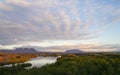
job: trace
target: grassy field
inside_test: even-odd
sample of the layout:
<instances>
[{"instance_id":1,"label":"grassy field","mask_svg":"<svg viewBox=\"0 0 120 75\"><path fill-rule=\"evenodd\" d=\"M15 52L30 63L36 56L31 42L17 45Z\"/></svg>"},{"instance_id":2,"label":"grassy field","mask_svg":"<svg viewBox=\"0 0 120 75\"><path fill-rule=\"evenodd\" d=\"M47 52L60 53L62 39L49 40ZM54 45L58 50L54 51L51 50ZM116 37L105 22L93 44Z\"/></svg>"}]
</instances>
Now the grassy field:
<instances>
[{"instance_id":1,"label":"grassy field","mask_svg":"<svg viewBox=\"0 0 120 75\"><path fill-rule=\"evenodd\" d=\"M5 54L1 53L0 56L0 63L4 63L2 64L6 63L5 64L9 63L7 64L12 63L19 63L27 61L31 59L32 58L34 58L38 56L34 54Z\"/></svg>"},{"instance_id":2,"label":"grassy field","mask_svg":"<svg viewBox=\"0 0 120 75\"><path fill-rule=\"evenodd\" d=\"M114 54L100 53L91 53L89 54L82 54L78 55L80 54L75 55L75 54L64 55L60 58L58 58L56 63L44 66L40 68L25 69L23 66L16 66L16 67L14 66L10 68L0 68L0 75L120 75L120 54L118 53L116 54L112 53Z\"/></svg>"}]
</instances>

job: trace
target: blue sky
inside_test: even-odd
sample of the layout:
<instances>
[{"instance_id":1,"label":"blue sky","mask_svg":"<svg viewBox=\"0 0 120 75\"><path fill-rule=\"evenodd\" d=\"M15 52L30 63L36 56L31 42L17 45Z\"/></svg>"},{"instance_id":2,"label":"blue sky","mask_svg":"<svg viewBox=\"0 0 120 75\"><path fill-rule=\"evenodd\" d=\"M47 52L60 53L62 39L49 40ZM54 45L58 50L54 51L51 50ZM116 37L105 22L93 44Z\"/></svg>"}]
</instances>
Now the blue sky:
<instances>
[{"instance_id":1,"label":"blue sky","mask_svg":"<svg viewBox=\"0 0 120 75\"><path fill-rule=\"evenodd\" d=\"M84 51L98 51L96 52L105 51L120 51L120 38L119 40L120 34L119 36L120 30L119 31L120 25L120 15L119 17L120 11L120 1L118 0L66 0L0 0L0 49L13 49L19 47L32 47L38 50L55 51L64 51L68 49L74 49L74 48L83 50Z\"/></svg>"}]
</instances>

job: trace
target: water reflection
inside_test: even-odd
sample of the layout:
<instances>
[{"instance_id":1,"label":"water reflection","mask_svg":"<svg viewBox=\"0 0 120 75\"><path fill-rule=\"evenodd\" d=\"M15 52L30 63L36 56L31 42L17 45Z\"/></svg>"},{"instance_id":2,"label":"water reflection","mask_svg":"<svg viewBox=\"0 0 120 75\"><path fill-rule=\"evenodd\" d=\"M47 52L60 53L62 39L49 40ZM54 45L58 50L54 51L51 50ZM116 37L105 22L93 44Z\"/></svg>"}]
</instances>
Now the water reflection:
<instances>
[{"instance_id":1,"label":"water reflection","mask_svg":"<svg viewBox=\"0 0 120 75\"><path fill-rule=\"evenodd\" d=\"M27 63L25 64L30 63L32 66L25 68L27 69L34 68L32 67L37 67L38 68L47 64L51 64L56 62L58 57L36 57L38 58L34 58L28 61L23 63L18 63L21 64ZM1 67L12 67L13 64L9 64L9 65L0 66ZM17 62L16 64L13 65L17 66Z\"/></svg>"},{"instance_id":2,"label":"water reflection","mask_svg":"<svg viewBox=\"0 0 120 75\"><path fill-rule=\"evenodd\" d=\"M38 58L34 58L29 61L25 62L26 63L31 63L32 65L32 66L28 68L38 67L36 68L43 66L47 64L51 64L56 62L57 61L57 57L36 57Z\"/></svg>"}]
</instances>

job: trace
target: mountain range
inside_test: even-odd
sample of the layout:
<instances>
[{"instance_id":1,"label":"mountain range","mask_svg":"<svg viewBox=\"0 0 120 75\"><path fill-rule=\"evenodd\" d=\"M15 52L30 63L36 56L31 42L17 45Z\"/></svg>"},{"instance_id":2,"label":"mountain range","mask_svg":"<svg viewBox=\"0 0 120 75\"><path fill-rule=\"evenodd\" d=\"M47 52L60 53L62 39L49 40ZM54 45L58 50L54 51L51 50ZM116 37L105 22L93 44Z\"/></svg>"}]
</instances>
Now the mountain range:
<instances>
[{"instance_id":1,"label":"mountain range","mask_svg":"<svg viewBox=\"0 0 120 75\"><path fill-rule=\"evenodd\" d=\"M14 50L0 50L0 53L57 53L55 52L44 52L38 51L33 48L17 48ZM85 53L81 50L75 49L70 49L72 50L67 50L64 52L56 52L59 53Z\"/></svg>"}]
</instances>

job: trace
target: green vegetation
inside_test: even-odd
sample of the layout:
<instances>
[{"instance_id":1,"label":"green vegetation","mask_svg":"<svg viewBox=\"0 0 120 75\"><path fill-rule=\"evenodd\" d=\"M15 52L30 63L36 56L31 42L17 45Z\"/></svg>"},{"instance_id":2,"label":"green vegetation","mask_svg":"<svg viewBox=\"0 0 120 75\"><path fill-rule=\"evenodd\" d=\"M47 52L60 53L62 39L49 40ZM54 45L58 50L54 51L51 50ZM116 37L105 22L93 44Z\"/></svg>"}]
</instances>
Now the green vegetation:
<instances>
[{"instance_id":1,"label":"green vegetation","mask_svg":"<svg viewBox=\"0 0 120 75\"><path fill-rule=\"evenodd\" d=\"M16 66L12 65L14 66L10 68L0 68L0 75L120 75L120 54L99 54L93 53L95 54L86 54L78 55L80 54L76 55L72 54L70 55L65 55L61 57L63 58L59 58L57 62L53 64L44 66L40 68L25 69L25 67L21 66Z\"/></svg>"}]
</instances>

